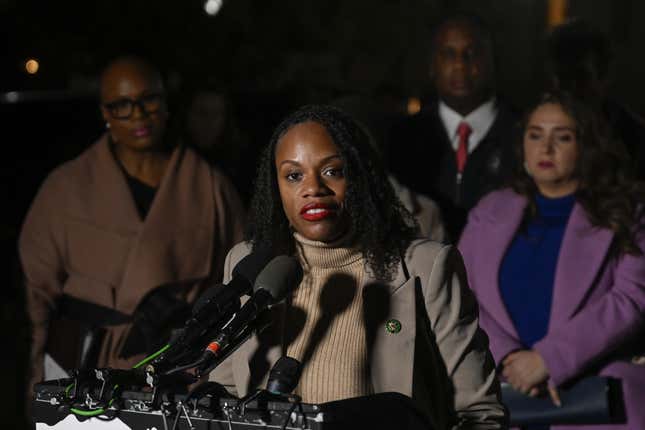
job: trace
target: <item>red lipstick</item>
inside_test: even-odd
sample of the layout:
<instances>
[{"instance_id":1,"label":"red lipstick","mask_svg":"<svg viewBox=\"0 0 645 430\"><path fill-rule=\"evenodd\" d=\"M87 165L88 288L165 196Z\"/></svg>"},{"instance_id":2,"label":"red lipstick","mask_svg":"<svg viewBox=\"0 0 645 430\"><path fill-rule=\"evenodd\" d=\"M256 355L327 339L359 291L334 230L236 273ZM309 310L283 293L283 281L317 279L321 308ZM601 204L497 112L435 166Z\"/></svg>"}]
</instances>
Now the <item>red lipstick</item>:
<instances>
[{"instance_id":1,"label":"red lipstick","mask_svg":"<svg viewBox=\"0 0 645 430\"><path fill-rule=\"evenodd\" d=\"M326 218L330 216L335 216L337 209L337 205L332 205L320 203L309 203L301 208L300 213L301 217L307 221L318 221Z\"/></svg>"},{"instance_id":2,"label":"red lipstick","mask_svg":"<svg viewBox=\"0 0 645 430\"><path fill-rule=\"evenodd\" d=\"M543 168L550 168L554 167L554 163L550 161L542 161L538 163L538 167Z\"/></svg>"}]
</instances>

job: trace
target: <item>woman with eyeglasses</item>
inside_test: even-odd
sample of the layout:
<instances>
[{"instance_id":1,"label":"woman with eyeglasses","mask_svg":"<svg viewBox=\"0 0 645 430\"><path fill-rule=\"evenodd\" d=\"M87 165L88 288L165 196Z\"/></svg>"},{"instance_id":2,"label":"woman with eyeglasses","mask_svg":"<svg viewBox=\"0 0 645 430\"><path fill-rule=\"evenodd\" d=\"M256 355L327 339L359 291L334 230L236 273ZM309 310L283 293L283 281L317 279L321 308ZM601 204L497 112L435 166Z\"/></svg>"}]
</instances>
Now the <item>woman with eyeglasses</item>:
<instances>
[{"instance_id":1,"label":"woman with eyeglasses","mask_svg":"<svg viewBox=\"0 0 645 430\"><path fill-rule=\"evenodd\" d=\"M64 350L73 350L73 338L47 334L64 318L88 327L100 327L102 335L95 351L95 361L76 356L71 366L128 368L165 340L169 327L182 323L190 303L209 279L219 280L226 251L241 238L243 211L238 195L229 180L191 150L168 139L165 127L169 116L161 75L148 63L136 57L122 57L111 62L102 73L100 84L101 110L107 129L101 138L77 158L64 164L52 172L42 185L27 215L19 240L19 248L33 327L33 382L43 379L44 355L58 349L53 340Z\"/></svg>"}]
</instances>

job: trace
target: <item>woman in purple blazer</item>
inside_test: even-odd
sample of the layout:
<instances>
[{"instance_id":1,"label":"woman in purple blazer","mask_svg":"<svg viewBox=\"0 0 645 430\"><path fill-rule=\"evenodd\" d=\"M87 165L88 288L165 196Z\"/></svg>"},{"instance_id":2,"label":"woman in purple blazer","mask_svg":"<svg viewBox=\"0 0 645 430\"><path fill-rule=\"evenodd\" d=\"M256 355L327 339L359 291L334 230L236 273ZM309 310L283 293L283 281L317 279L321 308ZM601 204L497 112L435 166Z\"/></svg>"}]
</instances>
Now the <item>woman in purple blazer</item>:
<instances>
[{"instance_id":1,"label":"woman in purple blazer","mask_svg":"<svg viewBox=\"0 0 645 430\"><path fill-rule=\"evenodd\" d=\"M598 374L621 378L627 419L626 424L588 427L595 429L645 429L645 231L643 222L645 195L643 184L631 181L619 148L605 136L600 123L589 109L565 95L545 95L529 113L523 124L523 140L517 145L518 167L512 187L488 194L471 212L458 246L465 260L470 284L480 303L480 323L490 337L490 347L501 374L514 388L530 395L549 394L557 405L559 401L557 387L582 376Z\"/></svg>"}]
</instances>

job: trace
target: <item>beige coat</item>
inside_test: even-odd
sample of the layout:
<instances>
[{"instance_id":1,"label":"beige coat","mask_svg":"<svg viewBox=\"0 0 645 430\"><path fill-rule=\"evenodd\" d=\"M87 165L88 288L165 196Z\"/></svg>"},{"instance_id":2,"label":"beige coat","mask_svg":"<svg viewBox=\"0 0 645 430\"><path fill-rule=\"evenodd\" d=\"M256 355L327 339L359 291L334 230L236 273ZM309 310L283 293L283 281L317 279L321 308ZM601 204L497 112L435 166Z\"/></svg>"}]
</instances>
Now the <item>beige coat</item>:
<instances>
[{"instance_id":1,"label":"beige coat","mask_svg":"<svg viewBox=\"0 0 645 430\"><path fill-rule=\"evenodd\" d=\"M26 282L29 312L34 326L32 351L34 367L32 382L42 378L43 357L50 317L56 306L56 299L63 293L131 315L142 298L156 287L172 284L180 285L178 296L191 301L198 292L198 281L208 279L220 280L225 255L235 242L241 239L243 211L238 195L229 181L189 149L179 147L174 150L159 188L145 220L141 220L125 178L109 147L105 136L77 158L55 169L43 183L26 217L19 240L19 251ZM98 366L129 367L142 357L133 357L128 360L117 358L131 326L124 324L109 328L100 353Z\"/></svg>"},{"instance_id":2,"label":"beige coat","mask_svg":"<svg viewBox=\"0 0 645 430\"><path fill-rule=\"evenodd\" d=\"M438 242L444 242L446 238L446 234L441 215L441 211L436 202L423 194L417 193L406 187L396 180L394 176L390 175L389 180L397 196L405 208L410 212L417 222L419 226L420 237L428 238Z\"/></svg>"},{"instance_id":3,"label":"beige coat","mask_svg":"<svg viewBox=\"0 0 645 430\"><path fill-rule=\"evenodd\" d=\"M506 428L506 411L499 401L499 388L485 333L478 327L477 304L468 286L462 259L456 248L427 240L412 242L404 258L411 278L407 279L401 267L394 280L388 283L380 282L369 276L364 288L364 307L368 315L367 333L372 385L375 393L386 392L397 392L411 397L417 405L431 416L439 430L454 427L465 429L493 429ZM211 373L210 379L222 383L230 391L242 396L254 389L265 387L269 369L284 352L280 339L286 306L279 305L272 308L274 324L264 332L251 338ZM249 246L244 243L238 245L229 253L225 265L225 283L231 276L231 271L238 261L249 253ZM396 318L401 324L401 329L397 334L386 331L385 322Z\"/></svg>"}]
</instances>

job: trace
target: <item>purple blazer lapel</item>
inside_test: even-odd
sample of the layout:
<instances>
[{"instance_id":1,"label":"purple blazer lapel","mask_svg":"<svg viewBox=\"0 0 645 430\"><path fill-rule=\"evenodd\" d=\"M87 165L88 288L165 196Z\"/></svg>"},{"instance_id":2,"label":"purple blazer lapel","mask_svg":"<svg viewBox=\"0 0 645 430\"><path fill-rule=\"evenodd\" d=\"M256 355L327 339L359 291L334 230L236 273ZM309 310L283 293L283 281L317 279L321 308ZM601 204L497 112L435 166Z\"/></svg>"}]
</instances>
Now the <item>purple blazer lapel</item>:
<instances>
[{"instance_id":1,"label":"purple blazer lapel","mask_svg":"<svg viewBox=\"0 0 645 430\"><path fill-rule=\"evenodd\" d=\"M594 281L605 260L613 238L611 230L592 226L582 206L576 203L567 224L559 254L554 283L553 299L551 308L550 329L555 321L566 321L574 314L586 295L590 291Z\"/></svg>"},{"instance_id":2,"label":"purple blazer lapel","mask_svg":"<svg viewBox=\"0 0 645 430\"><path fill-rule=\"evenodd\" d=\"M478 297L485 307L495 318L506 332L516 338L519 337L502 299L499 287L499 271L505 254L521 224L527 202L525 198L515 193L510 192L498 201L485 228L481 233L482 259L477 273L481 273L481 281L475 280L480 287L481 292Z\"/></svg>"}]
</instances>

